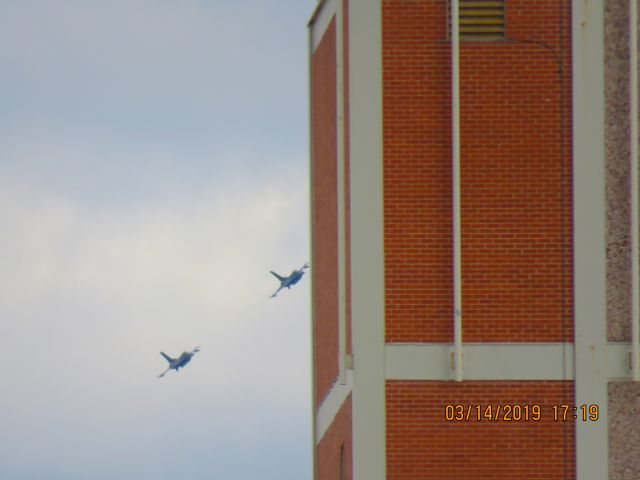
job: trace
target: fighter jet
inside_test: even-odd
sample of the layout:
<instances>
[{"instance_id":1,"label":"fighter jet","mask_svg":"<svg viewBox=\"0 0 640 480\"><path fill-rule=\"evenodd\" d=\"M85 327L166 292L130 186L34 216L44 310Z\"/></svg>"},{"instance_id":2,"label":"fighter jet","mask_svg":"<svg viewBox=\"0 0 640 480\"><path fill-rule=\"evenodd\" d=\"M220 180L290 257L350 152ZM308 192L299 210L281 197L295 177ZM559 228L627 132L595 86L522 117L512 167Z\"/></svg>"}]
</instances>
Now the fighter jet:
<instances>
[{"instance_id":1,"label":"fighter jet","mask_svg":"<svg viewBox=\"0 0 640 480\"><path fill-rule=\"evenodd\" d=\"M200 347L198 345L193 351L189 352L184 352L177 358L172 358L163 352L160 352L163 357L169 362L169 368L159 375L158 378L162 377L172 369L177 371L191 361L194 354L200 351Z\"/></svg>"},{"instance_id":2,"label":"fighter jet","mask_svg":"<svg viewBox=\"0 0 640 480\"><path fill-rule=\"evenodd\" d=\"M272 294L270 298L274 298L278 294L281 289L285 288L290 289L292 285L298 283L304 274L305 269L309 268L309 264L305 263L299 270L293 270L291 274L287 277L283 277L273 271L269 272L276 277L280 282L280 287Z\"/></svg>"}]
</instances>

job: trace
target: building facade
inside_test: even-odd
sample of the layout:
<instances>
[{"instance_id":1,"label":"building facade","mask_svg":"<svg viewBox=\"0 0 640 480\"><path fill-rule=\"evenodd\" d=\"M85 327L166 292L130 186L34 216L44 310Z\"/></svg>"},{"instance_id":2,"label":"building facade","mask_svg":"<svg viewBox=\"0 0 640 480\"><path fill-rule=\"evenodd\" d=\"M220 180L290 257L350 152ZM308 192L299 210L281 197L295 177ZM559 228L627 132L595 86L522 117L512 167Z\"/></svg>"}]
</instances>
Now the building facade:
<instances>
[{"instance_id":1,"label":"building facade","mask_svg":"<svg viewBox=\"0 0 640 480\"><path fill-rule=\"evenodd\" d=\"M633 381L634 326L637 274L632 267L634 255L633 144L633 92L630 5L627 1L539 0L459 0L452 6L448 0L327 0L319 2L309 22L312 205L314 470L316 480L529 479L640 479L640 382ZM450 8L459 9L460 25L451 25ZM457 28L460 40L452 43Z\"/></svg>"}]
</instances>

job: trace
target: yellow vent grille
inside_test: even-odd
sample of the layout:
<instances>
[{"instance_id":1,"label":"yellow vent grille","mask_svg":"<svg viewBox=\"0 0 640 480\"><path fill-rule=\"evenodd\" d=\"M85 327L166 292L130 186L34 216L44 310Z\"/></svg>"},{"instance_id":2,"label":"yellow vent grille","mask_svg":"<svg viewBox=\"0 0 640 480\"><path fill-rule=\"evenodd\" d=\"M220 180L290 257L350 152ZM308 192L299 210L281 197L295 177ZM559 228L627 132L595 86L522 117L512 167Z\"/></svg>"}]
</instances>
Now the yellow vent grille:
<instances>
[{"instance_id":1,"label":"yellow vent grille","mask_svg":"<svg viewBox=\"0 0 640 480\"><path fill-rule=\"evenodd\" d=\"M493 40L501 39L505 37L505 0L459 0L459 29L461 39L469 39L476 40L480 39ZM449 6L449 20L451 17L451 3Z\"/></svg>"}]
</instances>

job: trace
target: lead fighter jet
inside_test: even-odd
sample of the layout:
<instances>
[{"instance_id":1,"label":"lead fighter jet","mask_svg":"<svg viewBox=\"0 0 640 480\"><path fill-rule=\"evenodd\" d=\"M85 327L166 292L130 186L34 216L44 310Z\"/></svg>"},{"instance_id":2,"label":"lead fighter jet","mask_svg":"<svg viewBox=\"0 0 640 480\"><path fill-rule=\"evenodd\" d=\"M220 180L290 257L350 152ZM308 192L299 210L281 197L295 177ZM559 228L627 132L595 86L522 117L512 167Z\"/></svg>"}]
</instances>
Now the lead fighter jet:
<instances>
[{"instance_id":1,"label":"lead fighter jet","mask_svg":"<svg viewBox=\"0 0 640 480\"><path fill-rule=\"evenodd\" d=\"M291 274L287 277L283 277L273 271L269 272L276 277L280 282L280 287L272 294L270 298L274 297L278 294L281 289L285 288L290 289L292 285L298 283L304 274L305 269L309 268L309 264L305 263L299 270L293 270Z\"/></svg>"},{"instance_id":2,"label":"lead fighter jet","mask_svg":"<svg viewBox=\"0 0 640 480\"><path fill-rule=\"evenodd\" d=\"M198 345L193 351L189 352L184 352L177 358L173 359L163 352L160 352L163 357L169 362L169 368L159 375L158 378L162 377L172 369L176 370L176 372L181 368L185 366L190 361L194 354L200 351L200 347Z\"/></svg>"}]
</instances>

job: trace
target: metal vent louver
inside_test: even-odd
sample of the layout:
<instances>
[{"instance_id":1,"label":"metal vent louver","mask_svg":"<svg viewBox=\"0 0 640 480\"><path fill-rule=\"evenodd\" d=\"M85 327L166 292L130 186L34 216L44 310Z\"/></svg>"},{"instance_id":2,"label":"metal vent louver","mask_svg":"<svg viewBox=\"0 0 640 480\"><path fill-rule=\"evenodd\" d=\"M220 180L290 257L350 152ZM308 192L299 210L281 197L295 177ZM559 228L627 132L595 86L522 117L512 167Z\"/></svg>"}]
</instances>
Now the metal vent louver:
<instances>
[{"instance_id":1,"label":"metal vent louver","mask_svg":"<svg viewBox=\"0 0 640 480\"><path fill-rule=\"evenodd\" d=\"M460 20L459 27L461 39L471 39L475 40L479 39L494 40L504 38L505 34L505 0L459 0L459 6ZM449 8L449 19L451 15L451 8Z\"/></svg>"}]
</instances>

